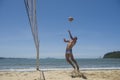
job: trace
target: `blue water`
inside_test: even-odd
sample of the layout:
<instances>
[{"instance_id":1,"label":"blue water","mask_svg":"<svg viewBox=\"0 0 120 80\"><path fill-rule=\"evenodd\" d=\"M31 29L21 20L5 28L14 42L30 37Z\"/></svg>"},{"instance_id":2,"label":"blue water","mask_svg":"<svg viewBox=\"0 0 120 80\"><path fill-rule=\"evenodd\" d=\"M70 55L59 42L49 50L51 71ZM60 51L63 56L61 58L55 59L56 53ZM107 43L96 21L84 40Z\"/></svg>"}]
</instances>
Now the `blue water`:
<instances>
[{"instance_id":1,"label":"blue water","mask_svg":"<svg viewBox=\"0 0 120 80\"><path fill-rule=\"evenodd\" d=\"M120 69L120 59L76 59L80 67L80 69ZM35 69L36 67L36 59L32 59L18 58L7 58L9 59L5 58L7 59L0 59L0 70L7 70L22 69ZM45 59L40 59L40 69L65 69L72 68L71 65L68 64L65 59L55 59L47 58Z\"/></svg>"}]
</instances>

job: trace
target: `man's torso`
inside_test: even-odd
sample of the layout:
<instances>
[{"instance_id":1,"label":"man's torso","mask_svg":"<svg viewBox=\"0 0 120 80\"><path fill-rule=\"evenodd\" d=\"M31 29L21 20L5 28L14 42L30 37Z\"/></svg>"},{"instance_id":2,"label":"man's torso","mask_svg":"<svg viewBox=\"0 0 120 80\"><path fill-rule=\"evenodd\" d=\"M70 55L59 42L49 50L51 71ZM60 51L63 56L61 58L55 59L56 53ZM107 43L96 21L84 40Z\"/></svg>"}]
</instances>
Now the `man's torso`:
<instances>
[{"instance_id":1,"label":"man's torso","mask_svg":"<svg viewBox=\"0 0 120 80\"><path fill-rule=\"evenodd\" d=\"M70 40L67 45L66 50L68 50L72 49L73 45L74 46L76 42L76 40Z\"/></svg>"}]
</instances>

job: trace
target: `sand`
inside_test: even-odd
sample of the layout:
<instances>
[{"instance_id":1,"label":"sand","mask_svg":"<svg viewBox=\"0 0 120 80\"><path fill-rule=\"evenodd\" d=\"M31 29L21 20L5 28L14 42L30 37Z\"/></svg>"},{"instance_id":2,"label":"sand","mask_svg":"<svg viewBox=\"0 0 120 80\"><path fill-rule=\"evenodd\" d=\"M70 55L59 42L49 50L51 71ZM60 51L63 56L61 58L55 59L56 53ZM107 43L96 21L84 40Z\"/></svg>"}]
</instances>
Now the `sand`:
<instances>
[{"instance_id":1,"label":"sand","mask_svg":"<svg viewBox=\"0 0 120 80\"><path fill-rule=\"evenodd\" d=\"M45 79L46 80L120 80L120 70L84 70L80 72L83 73L87 78L88 79L79 78L81 77L72 78L71 75L72 70L46 70L44 71L43 71ZM44 80L43 77L42 72L38 71L0 71L0 80Z\"/></svg>"}]
</instances>

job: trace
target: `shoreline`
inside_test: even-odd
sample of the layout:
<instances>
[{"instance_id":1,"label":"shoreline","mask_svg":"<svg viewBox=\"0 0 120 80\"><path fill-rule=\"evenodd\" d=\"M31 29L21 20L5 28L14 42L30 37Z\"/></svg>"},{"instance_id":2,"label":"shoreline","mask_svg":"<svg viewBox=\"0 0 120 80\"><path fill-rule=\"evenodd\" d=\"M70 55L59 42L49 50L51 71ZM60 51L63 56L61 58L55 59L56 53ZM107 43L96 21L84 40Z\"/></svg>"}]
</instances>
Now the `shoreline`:
<instances>
[{"instance_id":1,"label":"shoreline","mask_svg":"<svg viewBox=\"0 0 120 80\"><path fill-rule=\"evenodd\" d=\"M120 67L116 68L112 68L114 67L110 68L80 68L80 71L88 71L93 70L91 71L102 70L120 70ZM36 69L35 68L32 68L28 69L0 69L0 73L2 71L21 71L19 72L24 71L36 71ZM73 70L73 68L48 68L46 69L39 69L42 71L53 71L62 70L60 71L67 70Z\"/></svg>"}]
</instances>

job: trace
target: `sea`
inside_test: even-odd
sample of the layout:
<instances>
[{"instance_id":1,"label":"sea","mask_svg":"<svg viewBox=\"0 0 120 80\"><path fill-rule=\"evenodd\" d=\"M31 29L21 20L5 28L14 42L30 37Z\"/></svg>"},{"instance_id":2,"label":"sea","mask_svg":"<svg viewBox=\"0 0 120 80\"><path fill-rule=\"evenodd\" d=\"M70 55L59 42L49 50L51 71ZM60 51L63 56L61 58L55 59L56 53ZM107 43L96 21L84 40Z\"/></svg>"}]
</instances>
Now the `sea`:
<instances>
[{"instance_id":1,"label":"sea","mask_svg":"<svg viewBox=\"0 0 120 80\"><path fill-rule=\"evenodd\" d=\"M32 71L36 70L36 59L24 58L3 58L5 59L0 59L0 71ZM101 70L108 69L120 69L120 59L104 59L100 58L90 59L84 58L86 59L82 58L84 59L76 59L77 63L78 62L80 69L81 70L94 70L103 69ZM40 59L40 70L63 70L72 69L72 66L67 63L65 59L61 59L49 58L43 58L45 59Z\"/></svg>"}]
</instances>

